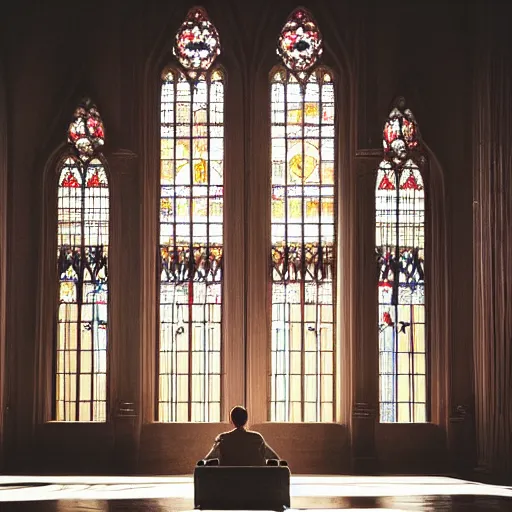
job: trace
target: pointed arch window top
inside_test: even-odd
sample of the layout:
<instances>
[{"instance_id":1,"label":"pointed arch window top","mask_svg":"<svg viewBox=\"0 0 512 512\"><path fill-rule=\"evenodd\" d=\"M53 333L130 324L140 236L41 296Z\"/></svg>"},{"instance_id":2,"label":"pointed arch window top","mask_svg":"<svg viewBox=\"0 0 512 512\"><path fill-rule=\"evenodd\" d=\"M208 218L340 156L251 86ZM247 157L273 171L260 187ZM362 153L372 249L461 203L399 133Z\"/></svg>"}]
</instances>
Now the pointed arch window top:
<instances>
[{"instance_id":1,"label":"pointed arch window top","mask_svg":"<svg viewBox=\"0 0 512 512\"><path fill-rule=\"evenodd\" d=\"M219 35L214 25L209 19L205 10L200 7L195 7L190 9L183 23L176 34L175 44L173 50L174 54L185 69L194 71L207 71L213 63L215 59L220 53L220 42Z\"/></svg>"},{"instance_id":2,"label":"pointed arch window top","mask_svg":"<svg viewBox=\"0 0 512 512\"><path fill-rule=\"evenodd\" d=\"M423 182L421 174L419 171L419 168L411 158L406 163L403 168L404 171L409 171L402 173L400 184L400 190L406 190L419 191L423 190Z\"/></svg>"},{"instance_id":3,"label":"pointed arch window top","mask_svg":"<svg viewBox=\"0 0 512 512\"><path fill-rule=\"evenodd\" d=\"M404 98L398 98L396 107L392 109L386 121L383 132L383 137L384 157L391 159L396 165L402 165L419 149L420 143L420 137L418 125L411 110L405 108L405 102Z\"/></svg>"},{"instance_id":4,"label":"pointed arch window top","mask_svg":"<svg viewBox=\"0 0 512 512\"><path fill-rule=\"evenodd\" d=\"M79 171L78 166L78 162L75 157L71 157L66 159L62 168L59 183L59 187L70 188L82 188L82 177Z\"/></svg>"},{"instance_id":5,"label":"pointed arch window top","mask_svg":"<svg viewBox=\"0 0 512 512\"><path fill-rule=\"evenodd\" d=\"M108 187L108 179L105 170L105 168L100 160L96 159L91 161L86 173L86 186L89 188L104 188Z\"/></svg>"},{"instance_id":6,"label":"pointed arch window top","mask_svg":"<svg viewBox=\"0 0 512 512\"><path fill-rule=\"evenodd\" d=\"M390 163L383 159L379 167L379 173L382 177L377 187L377 190L385 190L387 191L396 190L395 184L393 182L394 180L390 177L393 172L393 169Z\"/></svg>"},{"instance_id":7,"label":"pointed arch window top","mask_svg":"<svg viewBox=\"0 0 512 512\"><path fill-rule=\"evenodd\" d=\"M302 8L296 8L289 17L281 31L278 42L277 54L281 57L286 67L292 71L298 72L302 72L307 70L313 66L321 55L323 50L322 45L322 35L315 21L310 13L306 10Z\"/></svg>"},{"instance_id":8,"label":"pointed arch window top","mask_svg":"<svg viewBox=\"0 0 512 512\"><path fill-rule=\"evenodd\" d=\"M104 125L100 115L96 107L88 97L79 105L75 111L68 130L68 139L69 143L73 144L81 159L88 159L100 148L104 145L105 139Z\"/></svg>"}]
</instances>

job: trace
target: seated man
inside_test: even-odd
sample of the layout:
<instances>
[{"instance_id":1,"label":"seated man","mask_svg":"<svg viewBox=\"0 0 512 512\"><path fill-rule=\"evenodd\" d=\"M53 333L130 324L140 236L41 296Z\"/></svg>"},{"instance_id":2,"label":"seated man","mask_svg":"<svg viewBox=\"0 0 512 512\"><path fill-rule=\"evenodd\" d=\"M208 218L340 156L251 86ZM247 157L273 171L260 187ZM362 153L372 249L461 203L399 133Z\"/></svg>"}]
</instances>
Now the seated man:
<instances>
[{"instance_id":1,"label":"seated man","mask_svg":"<svg viewBox=\"0 0 512 512\"><path fill-rule=\"evenodd\" d=\"M246 409L241 406L234 406L230 413L231 422L235 427L235 429L221 434L215 439L215 443L210 451L203 460L219 459L219 464L225 466L256 466L265 465L267 459L280 459L274 450L267 445L262 435L257 432L246 430L245 426L248 419L248 414Z\"/></svg>"}]
</instances>

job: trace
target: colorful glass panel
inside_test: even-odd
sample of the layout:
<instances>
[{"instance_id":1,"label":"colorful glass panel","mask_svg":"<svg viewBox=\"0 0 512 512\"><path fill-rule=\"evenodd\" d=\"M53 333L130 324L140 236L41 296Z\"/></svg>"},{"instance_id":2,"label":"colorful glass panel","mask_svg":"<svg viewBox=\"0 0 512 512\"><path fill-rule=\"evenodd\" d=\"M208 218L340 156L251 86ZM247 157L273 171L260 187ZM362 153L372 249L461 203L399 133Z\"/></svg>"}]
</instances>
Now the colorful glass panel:
<instances>
[{"instance_id":1,"label":"colorful glass panel","mask_svg":"<svg viewBox=\"0 0 512 512\"><path fill-rule=\"evenodd\" d=\"M160 323L158 421L221 421L221 350L222 346L223 236L224 110L224 78L219 70L199 75L192 85L181 72L173 70L163 75L161 101L160 250Z\"/></svg>"},{"instance_id":2,"label":"colorful glass panel","mask_svg":"<svg viewBox=\"0 0 512 512\"><path fill-rule=\"evenodd\" d=\"M300 84L291 72L280 68L271 78L271 126L272 190L271 203L272 333L270 386L271 392L270 421L333 421L335 398L335 307L335 220L336 216L335 166L334 85L330 73L321 68L310 74L305 84Z\"/></svg>"},{"instance_id":3,"label":"colorful glass panel","mask_svg":"<svg viewBox=\"0 0 512 512\"><path fill-rule=\"evenodd\" d=\"M95 105L87 98L75 111L73 118L69 126L68 133L68 141L73 144L81 159L86 160L92 156L95 151L101 148L104 144L105 136L103 123L99 113Z\"/></svg>"},{"instance_id":4,"label":"colorful glass panel","mask_svg":"<svg viewBox=\"0 0 512 512\"><path fill-rule=\"evenodd\" d=\"M427 353L425 331L425 285L424 264L425 220L424 187L421 173L413 158L418 148L417 126L411 129L413 117L410 113L404 115L397 109L393 109L385 125L384 134L385 157L378 170L376 185L376 245L379 273L378 291L379 311L379 348L380 422L427 422ZM401 140L402 145L393 144Z\"/></svg>"},{"instance_id":5,"label":"colorful glass panel","mask_svg":"<svg viewBox=\"0 0 512 512\"><path fill-rule=\"evenodd\" d=\"M394 108L391 112L385 124L383 132L383 144L385 157L390 159L397 165L403 165L410 152L416 149L419 143L418 138L419 134L417 124L412 112L408 109L402 111L398 108Z\"/></svg>"},{"instance_id":6,"label":"colorful glass panel","mask_svg":"<svg viewBox=\"0 0 512 512\"><path fill-rule=\"evenodd\" d=\"M322 36L315 21L310 13L306 10L302 8L297 8L290 16L282 29L278 40L277 53L281 58L288 69L295 72L302 72L310 69L321 55L323 50L322 45Z\"/></svg>"},{"instance_id":7,"label":"colorful glass panel","mask_svg":"<svg viewBox=\"0 0 512 512\"><path fill-rule=\"evenodd\" d=\"M108 181L103 163L99 157L86 160L68 156L61 165L58 192L58 248L57 257L59 288L59 302L57 318L55 401L54 419L61 421L107 421L107 336L108 314L108 257L109 235L109 194Z\"/></svg>"},{"instance_id":8,"label":"colorful glass panel","mask_svg":"<svg viewBox=\"0 0 512 512\"><path fill-rule=\"evenodd\" d=\"M188 13L185 20L179 29L175 37L174 54L185 69L196 71L205 71L209 69L220 52L220 41L218 33L215 27L208 18L205 10L199 7L193 7Z\"/></svg>"}]
</instances>

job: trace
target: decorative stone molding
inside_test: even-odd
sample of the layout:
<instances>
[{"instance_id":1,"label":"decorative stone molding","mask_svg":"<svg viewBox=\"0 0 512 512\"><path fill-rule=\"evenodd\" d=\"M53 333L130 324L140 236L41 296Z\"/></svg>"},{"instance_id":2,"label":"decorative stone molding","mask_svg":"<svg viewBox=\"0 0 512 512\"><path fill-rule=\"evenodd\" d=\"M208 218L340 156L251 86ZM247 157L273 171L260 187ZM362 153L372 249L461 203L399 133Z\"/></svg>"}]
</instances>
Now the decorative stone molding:
<instances>
[{"instance_id":1,"label":"decorative stone molding","mask_svg":"<svg viewBox=\"0 0 512 512\"><path fill-rule=\"evenodd\" d=\"M460 422L467 421L472 415L470 406L462 404L458 404L453 407L452 412L450 416L449 421L453 423L456 422Z\"/></svg>"},{"instance_id":2,"label":"decorative stone molding","mask_svg":"<svg viewBox=\"0 0 512 512\"><path fill-rule=\"evenodd\" d=\"M375 149L371 148L373 149L360 149L356 150L356 158L381 158L382 156L382 149Z\"/></svg>"},{"instance_id":3,"label":"decorative stone molding","mask_svg":"<svg viewBox=\"0 0 512 512\"><path fill-rule=\"evenodd\" d=\"M119 417L126 418L132 418L137 417L137 414L134 402L129 402L120 400L117 405L116 417L121 418Z\"/></svg>"},{"instance_id":4,"label":"decorative stone molding","mask_svg":"<svg viewBox=\"0 0 512 512\"><path fill-rule=\"evenodd\" d=\"M364 402L355 402L353 406L352 415L353 418L364 419L374 419L376 415L376 411L374 407L368 403Z\"/></svg>"}]
</instances>

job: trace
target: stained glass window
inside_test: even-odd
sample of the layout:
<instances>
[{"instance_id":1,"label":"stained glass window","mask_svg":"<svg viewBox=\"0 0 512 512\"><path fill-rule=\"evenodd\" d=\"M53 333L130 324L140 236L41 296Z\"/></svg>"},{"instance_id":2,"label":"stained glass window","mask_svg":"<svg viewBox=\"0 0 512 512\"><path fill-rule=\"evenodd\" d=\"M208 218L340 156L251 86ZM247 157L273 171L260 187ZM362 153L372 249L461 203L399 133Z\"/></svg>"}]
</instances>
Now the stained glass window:
<instances>
[{"instance_id":1,"label":"stained glass window","mask_svg":"<svg viewBox=\"0 0 512 512\"><path fill-rule=\"evenodd\" d=\"M61 421L107 421L107 362L108 288L109 200L109 186L103 158L98 151L104 144L104 129L99 113L90 100L86 100L76 110L68 131L68 140L73 149L60 165L58 188L58 250L57 254L59 287L59 300L57 320L55 395L55 408L54 419Z\"/></svg>"},{"instance_id":2,"label":"stained glass window","mask_svg":"<svg viewBox=\"0 0 512 512\"><path fill-rule=\"evenodd\" d=\"M421 154L418 126L410 110L404 108L402 99L398 107L393 109L386 122L383 135L384 157L378 170L376 185L376 246L379 274L378 291L379 311L380 422L427 422L427 355L425 331L425 289L424 260L425 218L424 185L420 169L425 159Z\"/></svg>"},{"instance_id":3,"label":"stained glass window","mask_svg":"<svg viewBox=\"0 0 512 512\"><path fill-rule=\"evenodd\" d=\"M329 70L319 67L305 75L298 76L289 69L280 67L271 74L271 170L272 306L271 368L270 382L271 396L269 417L271 421L333 421L335 397L334 289L335 259L335 132L334 117L335 107L333 78ZM292 14L283 31L289 39L298 23L297 19L314 23L310 14L303 10L297 10ZM316 25L310 25L309 30L321 38ZM308 61L314 62L319 53L318 47ZM289 54L284 62L292 61L295 56Z\"/></svg>"},{"instance_id":4,"label":"stained glass window","mask_svg":"<svg viewBox=\"0 0 512 512\"><path fill-rule=\"evenodd\" d=\"M158 421L221 421L221 351L222 347L223 239L224 109L224 76L220 69L209 68L220 48L217 32L202 9L192 9L177 35L177 49L183 48L187 58L181 58L179 51L175 50L182 66L165 71L162 78L161 107L160 239L159 248L160 270L160 339L158 357ZM187 41L191 41L195 44L187 48Z\"/></svg>"}]
</instances>

